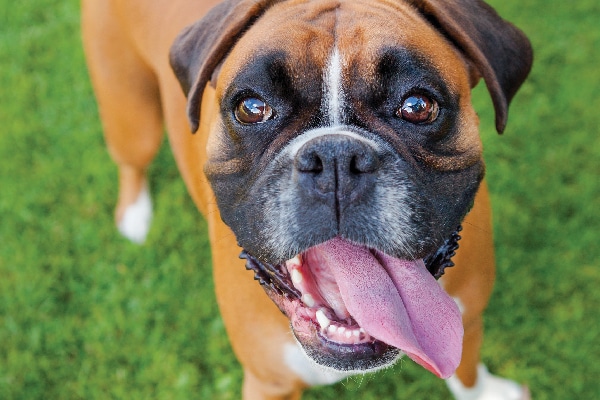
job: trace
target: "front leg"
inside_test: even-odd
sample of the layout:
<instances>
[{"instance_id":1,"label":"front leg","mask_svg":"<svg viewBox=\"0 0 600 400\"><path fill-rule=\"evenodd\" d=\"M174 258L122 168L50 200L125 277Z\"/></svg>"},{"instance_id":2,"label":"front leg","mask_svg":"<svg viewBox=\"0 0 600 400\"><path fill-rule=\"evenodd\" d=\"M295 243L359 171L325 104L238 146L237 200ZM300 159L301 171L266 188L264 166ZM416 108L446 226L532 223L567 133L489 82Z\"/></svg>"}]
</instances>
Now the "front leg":
<instances>
[{"instance_id":1,"label":"front leg","mask_svg":"<svg viewBox=\"0 0 600 400\"><path fill-rule=\"evenodd\" d=\"M491 211L487 186L484 181L475 199L474 207L464 221L460 247L455 258L456 267L449 269L442 279L442 284L447 291L457 302L462 313L465 332L463 342L462 360L455 374L447 380L448 387L457 400L526 400L530 398L527 388L521 386L515 382L492 375L480 361L480 349L483 342L483 314L492 291L495 277L495 265Z\"/></svg>"},{"instance_id":2,"label":"front leg","mask_svg":"<svg viewBox=\"0 0 600 400\"><path fill-rule=\"evenodd\" d=\"M294 348L296 344L287 319L265 293L261 286L253 278L253 272L245 270L245 261L238 258L241 250L236 244L235 237L229 228L221 221L216 205L209 205L208 219L214 269L214 277L217 300L226 329L233 349L244 370L243 400L276 400L299 399L306 384L286 365L285 348Z\"/></svg>"}]
</instances>

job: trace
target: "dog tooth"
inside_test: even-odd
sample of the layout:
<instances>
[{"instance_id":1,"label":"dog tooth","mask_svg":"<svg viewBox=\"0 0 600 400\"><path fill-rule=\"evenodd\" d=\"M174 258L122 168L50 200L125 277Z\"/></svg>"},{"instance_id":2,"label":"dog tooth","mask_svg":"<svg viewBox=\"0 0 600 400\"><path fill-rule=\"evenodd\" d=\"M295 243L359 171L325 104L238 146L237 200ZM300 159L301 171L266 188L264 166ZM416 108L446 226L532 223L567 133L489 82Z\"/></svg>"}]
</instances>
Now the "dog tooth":
<instances>
[{"instance_id":1,"label":"dog tooth","mask_svg":"<svg viewBox=\"0 0 600 400\"><path fill-rule=\"evenodd\" d=\"M298 269L293 269L291 275L292 282L295 284L299 284L303 281L303 277L301 273Z\"/></svg>"},{"instance_id":2,"label":"dog tooth","mask_svg":"<svg viewBox=\"0 0 600 400\"><path fill-rule=\"evenodd\" d=\"M319 309L316 313L316 318L322 329L327 329L331 323L330 319L326 316L322 309Z\"/></svg>"},{"instance_id":3,"label":"dog tooth","mask_svg":"<svg viewBox=\"0 0 600 400\"><path fill-rule=\"evenodd\" d=\"M348 330L345 334L346 338L350 339L352 337L353 333L352 331Z\"/></svg>"},{"instance_id":4,"label":"dog tooth","mask_svg":"<svg viewBox=\"0 0 600 400\"><path fill-rule=\"evenodd\" d=\"M301 260L300 255L298 255L293 258L287 261L287 264L290 266L300 266L302 265L302 261Z\"/></svg>"},{"instance_id":5,"label":"dog tooth","mask_svg":"<svg viewBox=\"0 0 600 400\"><path fill-rule=\"evenodd\" d=\"M331 324L328 328L328 332L331 334L333 334L337 332L337 327L335 325Z\"/></svg>"},{"instance_id":6,"label":"dog tooth","mask_svg":"<svg viewBox=\"0 0 600 400\"><path fill-rule=\"evenodd\" d=\"M314 307L315 303L316 304L314 299L313 296L307 293L302 296L302 300L305 305L309 307Z\"/></svg>"},{"instance_id":7,"label":"dog tooth","mask_svg":"<svg viewBox=\"0 0 600 400\"><path fill-rule=\"evenodd\" d=\"M353 330L352 334L357 338L360 336L360 331L358 329L354 329L356 330Z\"/></svg>"},{"instance_id":8,"label":"dog tooth","mask_svg":"<svg viewBox=\"0 0 600 400\"><path fill-rule=\"evenodd\" d=\"M346 328L341 326L339 326L338 329L338 333L343 334L346 330Z\"/></svg>"}]
</instances>

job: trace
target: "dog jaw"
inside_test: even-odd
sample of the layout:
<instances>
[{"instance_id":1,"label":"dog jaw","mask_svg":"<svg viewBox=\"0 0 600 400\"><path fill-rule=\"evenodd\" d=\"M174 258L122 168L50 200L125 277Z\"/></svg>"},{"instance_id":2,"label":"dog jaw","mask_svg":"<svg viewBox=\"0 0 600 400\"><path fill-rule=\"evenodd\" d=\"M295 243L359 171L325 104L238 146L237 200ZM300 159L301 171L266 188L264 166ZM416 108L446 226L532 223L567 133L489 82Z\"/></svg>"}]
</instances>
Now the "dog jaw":
<instances>
[{"instance_id":1,"label":"dog jaw","mask_svg":"<svg viewBox=\"0 0 600 400\"><path fill-rule=\"evenodd\" d=\"M462 326L460 314L456 305L436 282L421 260L415 261L397 260L378 251L353 244L339 237L312 248L277 267L267 267L247 254L250 269L255 262L264 268L257 276L273 300L290 320L294 334L308 355L318 363L342 371L368 371L386 366L397 358L401 351L440 377L449 377L459 363L462 338ZM272 274L271 278L263 274Z\"/></svg>"}]
</instances>

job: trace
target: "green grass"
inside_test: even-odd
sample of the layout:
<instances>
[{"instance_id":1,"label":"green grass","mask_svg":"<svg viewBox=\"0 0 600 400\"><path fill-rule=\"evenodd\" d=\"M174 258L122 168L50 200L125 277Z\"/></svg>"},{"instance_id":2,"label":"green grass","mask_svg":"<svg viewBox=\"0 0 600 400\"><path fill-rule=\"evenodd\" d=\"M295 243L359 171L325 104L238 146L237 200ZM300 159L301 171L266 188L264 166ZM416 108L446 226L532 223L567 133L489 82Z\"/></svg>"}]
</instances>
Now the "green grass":
<instances>
[{"instance_id":1,"label":"green grass","mask_svg":"<svg viewBox=\"0 0 600 400\"><path fill-rule=\"evenodd\" d=\"M138 248L119 237L112 224L112 206L116 197L115 168L105 151L95 104L86 73L79 36L78 2L49 0L0 1L0 399L239 399L241 371L230 349L214 299L205 226L186 193L166 145L150 171L157 215L147 244ZM508 129L502 138L494 134L492 112L486 92L479 86L475 96L481 119L494 207L498 263L497 286L486 317L487 336L482 355L492 371L529 384L535 399L594 399L600 392L600 294L599 287L600 145L600 54L599 1L581 0L576 2L493 0L500 13L524 29L534 44L537 59L532 75L512 105ZM443 383L407 360L394 369L307 392L306 399L415 399L450 398Z\"/></svg>"}]
</instances>

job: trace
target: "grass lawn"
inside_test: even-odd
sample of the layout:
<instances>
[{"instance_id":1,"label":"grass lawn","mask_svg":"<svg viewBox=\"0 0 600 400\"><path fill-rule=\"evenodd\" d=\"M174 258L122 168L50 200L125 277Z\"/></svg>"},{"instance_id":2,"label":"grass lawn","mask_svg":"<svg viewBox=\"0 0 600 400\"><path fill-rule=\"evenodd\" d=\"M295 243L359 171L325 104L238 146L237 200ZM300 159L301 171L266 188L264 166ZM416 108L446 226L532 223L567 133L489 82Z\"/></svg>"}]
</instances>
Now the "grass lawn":
<instances>
[{"instance_id":1,"label":"grass lawn","mask_svg":"<svg viewBox=\"0 0 600 400\"><path fill-rule=\"evenodd\" d=\"M205 224L186 193L167 145L150 170L156 218L147 244L137 247L120 238L113 226L112 209L116 196L116 169L105 151L98 117L83 58L79 34L79 3L73 0L0 1L0 399L238 399L240 394L241 371L230 349L214 299ZM532 75L513 103L507 133L499 137L493 130L493 112L482 84L476 90L476 101L481 120L494 208L499 277L486 319L487 336L482 355L492 371L529 384L535 400L592 399L600 397L600 134L600 2L596 0L563 1L553 0L492 0L499 12L522 28L532 40L537 58ZM306 392L306 399L449 399L444 383L407 359L393 369Z\"/></svg>"}]
</instances>

